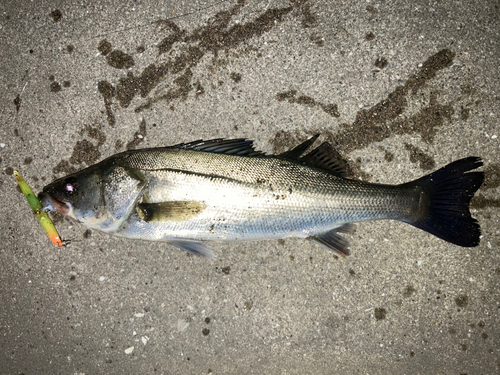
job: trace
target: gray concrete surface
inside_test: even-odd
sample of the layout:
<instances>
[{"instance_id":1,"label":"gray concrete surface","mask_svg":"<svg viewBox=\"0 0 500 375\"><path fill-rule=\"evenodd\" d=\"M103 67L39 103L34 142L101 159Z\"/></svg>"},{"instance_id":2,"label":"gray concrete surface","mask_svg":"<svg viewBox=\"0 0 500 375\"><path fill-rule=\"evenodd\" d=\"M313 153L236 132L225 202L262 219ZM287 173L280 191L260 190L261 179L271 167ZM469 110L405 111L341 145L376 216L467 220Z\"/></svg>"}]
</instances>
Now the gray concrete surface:
<instances>
[{"instance_id":1,"label":"gray concrete surface","mask_svg":"<svg viewBox=\"0 0 500 375\"><path fill-rule=\"evenodd\" d=\"M498 374L500 370L500 306L499 219L500 143L499 112L500 11L498 1L469 2L465 1L246 1L22 1L0 3L0 374ZM416 178L458 158L473 155L484 157L486 182L472 202L473 214L481 223L483 238L479 247L467 249L451 245L409 226L395 222L364 223L350 239L352 256L341 260L309 241L294 240L214 245L216 262L190 256L166 244L124 240L86 229L77 224L55 216L57 227L70 246L54 248L38 225L17 187L11 171L17 168L38 192L49 181L127 148L156 147L200 139L242 137L254 139L259 150L279 152L317 132L334 143L353 168L356 177L376 182L398 183Z\"/></svg>"}]
</instances>

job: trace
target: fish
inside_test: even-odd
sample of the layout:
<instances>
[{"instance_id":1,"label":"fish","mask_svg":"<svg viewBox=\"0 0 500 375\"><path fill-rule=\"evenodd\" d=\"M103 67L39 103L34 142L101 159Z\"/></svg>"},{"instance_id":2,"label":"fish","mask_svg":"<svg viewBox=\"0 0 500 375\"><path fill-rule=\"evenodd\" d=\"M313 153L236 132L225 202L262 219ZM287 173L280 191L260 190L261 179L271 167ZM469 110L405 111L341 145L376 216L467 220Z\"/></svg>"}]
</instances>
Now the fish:
<instances>
[{"instance_id":1,"label":"fish","mask_svg":"<svg viewBox=\"0 0 500 375\"><path fill-rule=\"evenodd\" d=\"M484 172L475 170L483 165L481 158L472 156L455 161L430 174L409 182L396 185L378 184L362 181L349 175L348 166L337 151L326 141L309 151L318 138L317 134L289 151L276 155L269 155L254 149L253 141L242 138L202 140L165 147L139 149L118 153L80 171L58 179L44 187L39 196L44 211L56 211L79 222L88 228L125 238L166 242L190 253L210 258L215 257L210 245L215 242L268 240L294 237L309 239L342 256L350 255L347 235L353 233L356 222L372 220L395 220L407 223L452 244L464 247L473 247L479 245L481 233L478 221L471 216L469 205L472 198L484 180Z\"/></svg>"}]
</instances>

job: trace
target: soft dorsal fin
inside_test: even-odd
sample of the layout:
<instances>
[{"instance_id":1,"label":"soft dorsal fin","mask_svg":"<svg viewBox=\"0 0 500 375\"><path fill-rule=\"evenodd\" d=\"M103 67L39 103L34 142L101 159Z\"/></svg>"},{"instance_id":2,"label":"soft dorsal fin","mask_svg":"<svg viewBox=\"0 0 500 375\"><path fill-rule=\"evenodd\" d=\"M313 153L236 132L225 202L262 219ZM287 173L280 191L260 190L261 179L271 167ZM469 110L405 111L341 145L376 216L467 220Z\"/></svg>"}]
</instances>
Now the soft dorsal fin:
<instances>
[{"instance_id":1,"label":"soft dorsal fin","mask_svg":"<svg viewBox=\"0 0 500 375\"><path fill-rule=\"evenodd\" d=\"M319 146L311 152L300 159L302 161L306 163L307 165L325 170L339 177L345 178L348 177L348 166L341 156L328 142L324 142Z\"/></svg>"},{"instance_id":2,"label":"soft dorsal fin","mask_svg":"<svg viewBox=\"0 0 500 375\"><path fill-rule=\"evenodd\" d=\"M290 150L278 155L279 156L287 159L294 160L299 160L299 159L312 145L317 139L319 136L319 134L317 134Z\"/></svg>"},{"instance_id":3,"label":"soft dorsal fin","mask_svg":"<svg viewBox=\"0 0 500 375\"><path fill-rule=\"evenodd\" d=\"M246 156L262 156L266 155L262 152L254 149L253 141L242 138L236 139L224 139L220 138L205 141L203 140L199 140L188 143L183 143L172 146L172 148L185 149L214 153L231 155Z\"/></svg>"}]
</instances>

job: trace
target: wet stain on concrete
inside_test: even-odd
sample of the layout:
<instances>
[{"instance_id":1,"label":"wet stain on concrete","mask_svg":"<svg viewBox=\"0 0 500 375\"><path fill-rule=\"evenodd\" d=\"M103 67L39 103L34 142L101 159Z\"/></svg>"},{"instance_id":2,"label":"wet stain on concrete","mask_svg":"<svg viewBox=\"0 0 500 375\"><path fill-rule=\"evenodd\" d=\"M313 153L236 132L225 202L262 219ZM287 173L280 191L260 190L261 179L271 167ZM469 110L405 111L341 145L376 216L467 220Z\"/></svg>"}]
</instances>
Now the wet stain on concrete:
<instances>
[{"instance_id":1,"label":"wet stain on concrete","mask_svg":"<svg viewBox=\"0 0 500 375\"><path fill-rule=\"evenodd\" d=\"M485 178L483 184L480 189L482 191L498 188L500 185L500 164L496 163L492 163L484 168L484 174ZM486 197L484 194L477 194L471 201L470 207L475 209L492 208L496 208L500 207L500 199Z\"/></svg>"},{"instance_id":2,"label":"wet stain on concrete","mask_svg":"<svg viewBox=\"0 0 500 375\"><path fill-rule=\"evenodd\" d=\"M19 94L18 93L16 97L13 101L13 102L15 106L17 114L18 113L20 109L22 100L21 99Z\"/></svg>"},{"instance_id":3,"label":"wet stain on concrete","mask_svg":"<svg viewBox=\"0 0 500 375\"><path fill-rule=\"evenodd\" d=\"M387 313L386 309L382 308L375 308L374 315L377 321L378 320L382 320L386 319Z\"/></svg>"},{"instance_id":4,"label":"wet stain on concrete","mask_svg":"<svg viewBox=\"0 0 500 375\"><path fill-rule=\"evenodd\" d=\"M460 295L455 298L455 302L457 306L463 308L467 307L469 303L469 299L467 295L463 294L461 295Z\"/></svg>"},{"instance_id":5,"label":"wet stain on concrete","mask_svg":"<svg viewBox=\"0 0 500 375\"><path fill-rule=\"evenodd\" d=\"M318 107L328 114L333 117L340 117L340 114L338 110L338 106L335 104L327 104L319 102L309 96L303 95L297 96L297 90L292 89L286 92L278 93L275 98L279 101L288 101L289 103L303 105L311 108Z\"/></svg>"},{"instance_id":6,"label":"wet stain on concrete","mask_svg":"<svg viewBox=\"0 0 500 375\"><path fill-rule=\"evenodd\" d=\"M377 68L382 69L386 68L388 66L388 62L386 58L384 57L379 57L374 63L374 64Z\"/></svg>"},{"instance_id":7,"label":"wet stain on concrete","mask_svg":"<svg viewBox=\"0 0 500 375\"><path fill-rule=\"evenodd\" d=\"M114 50L110 52L110 53L106 55L106 60L108 64L109 65L114 68L119 69L128 69L134 66L135 62L132 56L125 53L125 52L118 50Z\"/></svg>"},{"instance_id":8,"label":"wet stain on concrete","mask_svg":"<svg viewBox=\"0 0 500 375\"><path fill-rule=\"evenodd\" d=\"M101 123L94 125L85 125L79 134L82 137L86 137L76 142L71 157L67 160L61 160L53 169L53 173L56 175L61 173L68 174L74 173L86 165L91 165L97 162L101 158L101 154L99 150L106 140L106 137L103 132Z\"/></svg>"},{"instance_id":9,"label":"wet stain on concrete","mask_svg":"<svg viewBox=\"0 0 500 375\"><path fill-rule=\"evenodd\" d=\"M133 139L129 142L128 142L126 146L126 150L131 150L136 149L139 144L143 142L146 135L146 123L144 119L140 122L139 126L139 130L134 133L134 135Z\"/></svg>"},{"instance_id":10,"label":"wet stain on concrete","mask_svg":"<svg viewBox=\"0 0 500 375\"><path fill-rule=\"evenodd\" d=\"M111 103L116 99L121 107L127 108L137 96L146 98L146 103L140 104L135 108L135 112L140 112L151 107L155 102L164 101L168 104L177 99L185 100L195 84L191 83L193 76L191 69L199 64L203 57L209 52L212 56L212 62L214 66L227 65L229 52L233 52L238 48L248 47L247 43L252 39L260 37L281 23L287 15L293 15L301 18L301 25L305 28L314 27L317 23L317 18L308 1L291 1L290 6L271 8L246 23L233 23L233 18L240 13L245 4L244 0L240 0L229 9L218 12L203 25L190 32L183 30L173 21L160 19L156 22L168 35L161 40L158 45L158 55L165 55L175 49L176 53L159 62L151 64L140 73L128 72L126 77L119 78L117 86L103 80L99 85L107 90L101 90L108 113L108 121L112 122ZM111 44L103 39L98 46L99 51L108 59L113 54ZM172 79L172 84L163 89L164 94L154 97L148 97L153 89L168 80ZM121 63L113 66L123 68L131 66L132 62L128 57L124 59L122 53L117 60ZM331 114L336 113L334 108L326 108ZM235 82L239 81L238 76L232 77ZM198 87L195 94L200 94ZM114 91L114 95L109 94ZM220 57L224 54L225 58Z\"/></svg>"},{"instance_id":11,"label":"wet stain on concrete","mask_svg":"<svg viewBox=\"0 0 500 375\"><path fill-rule=\"evenodd\" d=\"M62 12L60 10L56 9L51 12L51 16L54 22L59 22L62 18Z\"/></svg>"},{"instance_id":12,"label":"wet stain on concrete","mask_svg":"<svg viewBox=\"0 0 500 375\"><path fill-rule=\"evenodd\" d=\"M230 266L226 266L226 267L221 268L222 273L226 274L224 275L229 275L230 273L231 268Z\"/></svg>"},{"instance_id":13,"label":"wet stain on concrete","mask_svg":"<svg viewBox=\"0 0 500 375\"><path fill-rule=\"evenodd\" d=\"M406 298L408 298L412 296L416 291L412 284L408 284L410 285L407 285L403 293L403 296Z\"/></svg>"},{"instance_id":14,"label":"wet stain on concrete","mask_svg":"<svg viewBox=\"0 0 500 375\"><path fill-rule=\"evenodd\" d=\"M236 83L239 83L241 81L242 75L239 73L233 72L230 74L230 78Z\"/></svg>"},{"instance_id":15,"label":"wet stain on concrete","mask_svg":"<svg viewBox=\"0 0 500 375\"><path fill-rule=\"evenodd\" d=\"M116 119L114 114L112 110L112 100L115 95L115 88L111 84L106 81L100 81L98 84L98 90L103 97L105 106L107 122L112 127L114 127L116 123Z\"/></svg>"},{"instance_id":16,"label":"wet stain on concrete","mask_svg":"<svg viewBox=\"0 0 500 375\"><path fill-rule=\"evenodd\" d=\"M404 85L396 87L387 97L371 108L359 110L353 123L340 123L340 129L335 133L322 130L311 130L304 135L297 132L287 132L279 131L271 141L275 153L280 153L279 149L288 149L301 139L319 133L343 155L348 154L353 151L365 148L374 143L382 141L394 135L419 134L424 142L431 143L437 133L436 129L444 125L445 121L450 121L453 114L453 103L443 104L438 103L436 93L431 92L428 104L421 108L417 113L403 117L404 113L408 106L407 96L416 93L426 85L428 81L434 78L437 72L448 67L452 64L455 53L447 49L443 49L428 58L417 72L409 77ZM283 100L296 95L292 92L284 95Z\"/></svg>"},{"instance_id":17,"label":"wet stain on concrete","mask_svg":"<svg viewBox=\"0 0 500 375\"><path fill-rule=\"evenodd\" d=\"M251 310L253 306L253 302L251 301L246 301L244 304L244 306L245 310L249 311Z\"/></svg>"},{"instance_id":18,"label":"wet stain on concrete","mask_svg":"<svg viewBox=\"0 0 500 375\"><path fill-rule=\"evenodd\" d=\"M413 145L406 143L404 148L409 151L410 155L410 161L419 165L422 170L430 170L434 169L436 164L434 159L419 148Z\"/></svg>"},{"instance_id":19,"label":"wet stain on concrete","mask_svg":"<svg viewBox=\"0 0 500 375\"><path fill-rule=\"evenodd\" d=\"M204 328L202 331L202 333L204 336L208 336L210 332L210 331L208 328Z\"/></svg>"}]
</instances>

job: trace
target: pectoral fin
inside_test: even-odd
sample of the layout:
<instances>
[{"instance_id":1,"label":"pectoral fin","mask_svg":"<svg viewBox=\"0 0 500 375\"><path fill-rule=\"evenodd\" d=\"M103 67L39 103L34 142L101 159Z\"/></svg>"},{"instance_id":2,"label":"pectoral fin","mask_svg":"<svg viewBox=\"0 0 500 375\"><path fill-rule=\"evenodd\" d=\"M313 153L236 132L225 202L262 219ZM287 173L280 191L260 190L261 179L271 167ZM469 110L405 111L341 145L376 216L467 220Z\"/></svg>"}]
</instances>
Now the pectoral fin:
<instances>
[{"instance_id":1,"label":"pectoral fin","mask_svg":"<svg viewBox=\"0 0 500 375\"><path fill-rule=\"evenodd\" d=\"M207 207L204 203L192 201L169 201L171 202L147 203L139 203L137 206L137 211L140 218L147 222L184 221L196 216L202 212Z\"/></svg>"},{"instance_id":2,"label":"pectoral fin","mask_svg":"<svg viewBox=\"0 0 500 375\"><path fill-rule=\"evenodd\" d=\"M215 255L211 249L207 244L200 242L184 240L185 241L169 241L169 243L179 248L180 249L192 254L211 259L215 259Z\"/></svg>"},{"instance_id":3,"label":"pectoral fin","mask_svg":"<svg viewBox=\"0 0 500 375\"><path fill-rule=\"evenodd\" d=\"M329 250L334 252L344 257L349 255L349 251L348 247L349 245L348 240L338 234L341 233L353 233L355 229L355 224L346 224L327 232L326 232L309 238L311 239Z\"/></svg>"}]
</instances>

